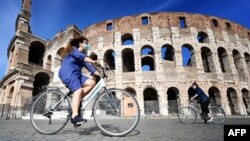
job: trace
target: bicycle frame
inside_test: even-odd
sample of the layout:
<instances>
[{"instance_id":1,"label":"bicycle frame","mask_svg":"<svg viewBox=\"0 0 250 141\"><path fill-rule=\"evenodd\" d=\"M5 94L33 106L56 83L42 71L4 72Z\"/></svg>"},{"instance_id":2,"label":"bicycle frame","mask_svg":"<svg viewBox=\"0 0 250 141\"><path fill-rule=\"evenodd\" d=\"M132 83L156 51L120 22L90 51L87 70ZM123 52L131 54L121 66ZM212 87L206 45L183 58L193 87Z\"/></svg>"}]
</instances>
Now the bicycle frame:
<instances>
[{"instance_id":1,"label":"bicycle frame","mask_svg":"<svg viewBox=\"0 0 250 141\"><path fill-rule=\"evenodd\" d=\"M198 107L199 106L193 103L190 103L189 106L190 107L197 113L201 113L200 108Z\"/></svg>"}]
</instances>

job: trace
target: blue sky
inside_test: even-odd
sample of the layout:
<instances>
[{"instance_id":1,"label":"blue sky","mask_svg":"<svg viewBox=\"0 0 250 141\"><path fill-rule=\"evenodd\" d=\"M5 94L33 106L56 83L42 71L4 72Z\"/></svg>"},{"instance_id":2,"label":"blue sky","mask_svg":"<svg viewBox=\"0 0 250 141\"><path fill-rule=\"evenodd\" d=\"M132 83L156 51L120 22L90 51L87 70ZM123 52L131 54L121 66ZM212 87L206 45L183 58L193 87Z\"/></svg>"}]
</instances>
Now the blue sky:
<instances>
[{"instance_id":1,"label":"blue sky","mask_svg":"<svg viewBox=\"0 0 250 141\"><path fill-rule=\"evenodd\" d=\"M97 22L99 22L110 19L118 18L124 16L148 12L185 12L206 14L228 19L231 21L238 23L249 29L250 29L250 21L249 17L250 9L250 0L33 0L31 7L31 19L30 23L33 34L37 35L45 39L50 39L59 31L66 28L69 24L74 24L81 30L86 27ZM5 73L7 65L7 47L14 33L16 17L21 8L21 0L0 0L1 5L0 12L0 80Z\"/></svg>"}]
</instances>

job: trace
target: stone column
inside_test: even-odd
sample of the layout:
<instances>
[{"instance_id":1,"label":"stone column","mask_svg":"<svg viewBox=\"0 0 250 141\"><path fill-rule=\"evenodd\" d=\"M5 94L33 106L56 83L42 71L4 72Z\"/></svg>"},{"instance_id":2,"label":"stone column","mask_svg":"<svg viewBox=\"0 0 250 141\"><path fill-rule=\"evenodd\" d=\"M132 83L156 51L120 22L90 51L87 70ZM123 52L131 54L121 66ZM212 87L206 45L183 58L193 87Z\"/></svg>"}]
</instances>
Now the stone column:
<instances>
[{"instance_id":1,"label":"stone column","mask_svg":"<svg viewBox=\"0 0 250 141\"><path fill-rule=\"evenodd\" d=\"M137 99L140 109L140 114L141 116L145 116L144 109L144 102L143 89L141 88L141 84L140 86L137 90Z\"/></svg>"},{"instance_id":2,"label":"stone column","mask_svg":"<svg viewBox=\"0 0 250 141\"><path fill-rule=\"evenodd\" d=\"M160 85L156 86L158 91L159 105L159 109L160 115L167 116L168 114L168 103L165 91L167 90L165 89L163 84L158 84Z\"/></svg>"},{"instance_id":3,"label":"stone column","mask_svg":"<svg viewBox=\"0 0 250 141\"><path fill-rule=\"evenodd\" d=\"M221 101L222 105L221 105L224 110L226 115L232 115L231 112L231 110L229 106L229 102L227 96L227 91L225 87L224 86L221 90Z\"/></svg>"},{"instance_id":4,"label":"stone column","mask_svg":"<svg viewBox=\"0 0 250 141\"><path fill-rule=\"evenodd\" d=\"M14 87L13 96L10 103L11 108L10 111L10 117L11 119L14 118L16 103L17 94L18 90L17 92L19 86L19 82L17 79L14 83Z\"/></svg>"},{"instance_id":5,"label":"stone column","mask_svg":"<svg viewBox=\"0 0 250 141\"><path fill-rule=\"evenodd\" d=\"M217 78L220 80L223 80L223 77L220 64L219 61L219 59L217 51L212 51L213 60L214 60L215 73L217 74Z\"/></svg>"}]
</instances>

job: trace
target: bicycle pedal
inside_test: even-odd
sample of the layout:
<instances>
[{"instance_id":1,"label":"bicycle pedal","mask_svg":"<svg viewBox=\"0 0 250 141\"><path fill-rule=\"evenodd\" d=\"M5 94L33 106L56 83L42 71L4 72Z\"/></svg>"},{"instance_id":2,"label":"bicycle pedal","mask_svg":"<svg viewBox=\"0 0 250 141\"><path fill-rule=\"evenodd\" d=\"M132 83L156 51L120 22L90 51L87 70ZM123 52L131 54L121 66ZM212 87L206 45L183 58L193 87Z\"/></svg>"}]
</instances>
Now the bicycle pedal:
<instances>
[{"instance_id":1,"label":"bicycle pedal","mask_svg":"<svg viewBox=\"0 0 250 141\"><path fill-rule=\"evenodd\" d=\"M77 128L81 126L81 124L77 124L73 123L72 126L75 128Z\"/></svg>"}]
</instances>

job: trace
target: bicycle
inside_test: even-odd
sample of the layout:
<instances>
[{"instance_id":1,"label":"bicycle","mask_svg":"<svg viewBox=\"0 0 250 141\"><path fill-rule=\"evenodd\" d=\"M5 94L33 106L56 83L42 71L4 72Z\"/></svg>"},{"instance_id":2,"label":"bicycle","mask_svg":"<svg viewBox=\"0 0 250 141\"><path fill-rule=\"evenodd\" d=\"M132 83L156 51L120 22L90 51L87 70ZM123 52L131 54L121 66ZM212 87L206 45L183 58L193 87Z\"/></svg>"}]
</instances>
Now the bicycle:
<instances>
[{"instance_id":1,"label":"bicycle","mask_svg":"<svg viewBox=\"0 0 250 141\"><path fill-rule=\"evenodd\" d=\"M197 114L200 113L201 119L204 120L205 120L205 118L197 104L190 102L188 107L183 107L179 109L178 116L179 120L183 123L187 124L191 124L195 122L197 118ZM213 117L212 121L211 122L218 124L224 123L226 117L225 113L223 109L216 105L209 105L208 108L210 112L211 117Z\"/></svg>"},{"instance_id":2,"label":"bicycle","mask_svg":"<svg viewBox=\"0 0 250 141\"><path fill-rule=\"evenodd\" d=\"M107 135L112 136L124 136L128 134L134 130L139 123L140 115L140 111L139 106L137 101L131 93L124 90L115 88L107 89L105 85L104 79L107 78L105 70L102 66L97 66L100 70L100 79L93 89L89 93L87 96L85 96L81 102L82 106L81 111L89 104L91 100L95 100L92 109L92 113L91 117L93 117L96 125L101 131ZM69 120L71 116L71 104L70 95L73 93L64 94L59 88L47 87L36 99L32 105L30 116L31 123L34 129L38 132L42 134L54 134L58 132L63 129Z\"/></svg>"}]
</instances>

